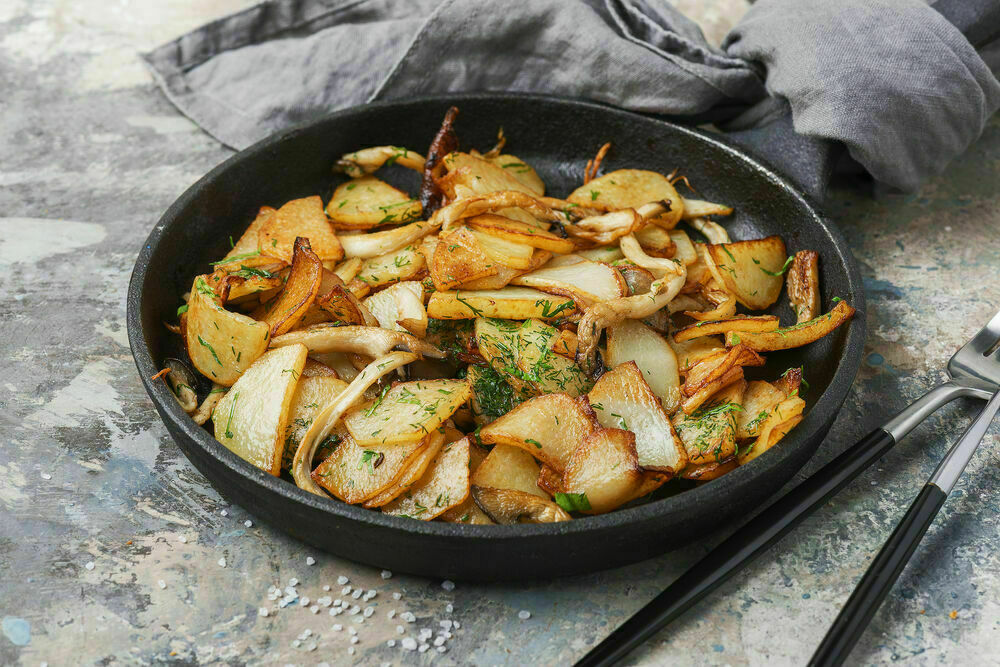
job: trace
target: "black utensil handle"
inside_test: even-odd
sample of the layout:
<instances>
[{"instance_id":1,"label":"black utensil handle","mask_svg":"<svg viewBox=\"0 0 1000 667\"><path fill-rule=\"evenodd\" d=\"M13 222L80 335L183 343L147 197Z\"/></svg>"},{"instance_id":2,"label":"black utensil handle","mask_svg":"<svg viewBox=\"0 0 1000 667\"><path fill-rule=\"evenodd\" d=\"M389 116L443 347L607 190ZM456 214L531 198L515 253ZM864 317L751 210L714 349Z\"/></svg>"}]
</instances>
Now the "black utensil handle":
<instances>
[{"instance_id":1,"label":"black utensil handle","mask_svg":"<svg viewBox=\"0 0 1000 667\"><path fill-rule=\"evenodd\" d=\"M892 587L948 496L936 485L928 483L915 500L900 523L885 544L857 586L811 659L810 666L837 666L844 662Z\"/></svg>"},{"instance_id":2,"label":"black utensil handle","mask_svg":"<svg viewBox=\"0 0 1000 667\"><path fill-rule=\"evenodd\" d=\"M896 443L893 437L883 429L878 428L790 491L729 537L578 661L575 667L585 667L613 665L700 600L713 591L781 538L878 459Z\"/></svg>"}]
</instances>

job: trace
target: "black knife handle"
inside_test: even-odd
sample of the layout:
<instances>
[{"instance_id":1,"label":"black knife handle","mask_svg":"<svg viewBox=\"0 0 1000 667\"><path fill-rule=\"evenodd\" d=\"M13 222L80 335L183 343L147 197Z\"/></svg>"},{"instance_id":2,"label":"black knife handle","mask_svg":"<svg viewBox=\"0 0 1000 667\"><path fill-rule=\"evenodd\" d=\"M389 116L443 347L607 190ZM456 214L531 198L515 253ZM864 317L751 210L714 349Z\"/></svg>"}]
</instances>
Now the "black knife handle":
<instances>
[{"instance_id":1,"label":"black knife handle","mask_svg":"<svg viewBox=\"0 0 1000 667\"><path fill-rule=\"evenodd\" d=\"M804 481L770 506L724 541L577 662L576 667L606 666L615 664L640 645L726 581L779 540L895 445L894 437L879 427Z\"/></svg>"},{"instance_id":2,"label":"black knife handle","mask_svg":"<svg viewBox=\"0 0 1000 667\"><path fill-rule=\"evenodd\" d=\"M948 496L936 485L928 483L915 500L900 523L885 544L855 589L811 659L809 665L818 667L839 666L844 662L892 587Z\"/></svg>"}]
</instances>

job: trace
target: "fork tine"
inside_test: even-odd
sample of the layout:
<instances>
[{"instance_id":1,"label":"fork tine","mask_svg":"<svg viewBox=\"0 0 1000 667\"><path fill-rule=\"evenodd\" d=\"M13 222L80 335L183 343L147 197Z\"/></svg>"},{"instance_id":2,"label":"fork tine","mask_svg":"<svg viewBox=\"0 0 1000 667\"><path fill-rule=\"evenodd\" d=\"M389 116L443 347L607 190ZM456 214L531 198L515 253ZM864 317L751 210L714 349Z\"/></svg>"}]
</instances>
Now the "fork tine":
<instances>
[{"instance_id":1,"label":"fork tine","mask_svg":"<svg viewBox=\"0 0 1000 667\"><path fill-rule=\"evenodd\" d=\"M988 356L996 351L998 342L1000 342L1000 310L992 318L963 348L973 351L984 356Z\"/></svg>"}]
</instances>

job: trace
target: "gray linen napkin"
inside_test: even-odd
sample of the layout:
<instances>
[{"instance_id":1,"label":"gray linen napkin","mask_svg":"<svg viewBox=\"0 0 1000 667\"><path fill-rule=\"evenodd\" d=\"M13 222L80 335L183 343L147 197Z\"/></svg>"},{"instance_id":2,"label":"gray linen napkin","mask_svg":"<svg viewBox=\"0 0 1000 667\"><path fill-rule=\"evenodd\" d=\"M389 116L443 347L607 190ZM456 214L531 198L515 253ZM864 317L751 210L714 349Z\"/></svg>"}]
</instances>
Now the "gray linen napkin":
<instances>
[{"instance_id":1,"label":"gray linen napkin","mask_svg":"<svg viewBox=\"0 0 1000 667\"><path fill-rule=\"evenodd\" d=\"M641 112L712 122L744 135L768 127L771 157L781 163L781 152L796 152L815 163L829 154L809 147L838 141L879 181L908 191L940 171L979 136L988 118L1000 107L1000 84L989 66L1000 66L1000 0L940 0L933 7L917 0L759 0L717 50L708 45L697 26L663 0L273 0L199 28L143 56L166 95L184 113L225 144L240 149L278 130L341 108L372 101L463 91L522 91L583 98ZM786 145L772 138L793 133L799 135Z\"/></svg>"}]
</instances>

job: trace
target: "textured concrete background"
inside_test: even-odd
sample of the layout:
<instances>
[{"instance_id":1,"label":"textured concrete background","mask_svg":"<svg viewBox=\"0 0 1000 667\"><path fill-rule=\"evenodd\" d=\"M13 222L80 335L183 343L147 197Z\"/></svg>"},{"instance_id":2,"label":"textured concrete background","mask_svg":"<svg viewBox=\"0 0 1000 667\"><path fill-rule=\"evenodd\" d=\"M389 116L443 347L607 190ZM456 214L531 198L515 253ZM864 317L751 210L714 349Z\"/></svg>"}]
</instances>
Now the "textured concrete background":
<instances>
[{"instance_id":1,"label":"textured concrete background","mask_svg":"<svg viewBox=\"0 0 1000 667\"><path fill-rule=\"evenodd\" d=\"M124 329L126 283L140 243L158 216L187 186L230 154L177 113L155 88L134 54L247 4L244 0L0 0L0 384L0 665L321 663L568 664L721 540L722 533L663 557L614 571L529 586L459 586L448 592L439 582L398 575L384 581L378 571L309 550L230 507L189 465L159 423L136 377ZM915 195L883 195L859 183L838 184L828 208L856 250L868 290L870 330L865 365L831 436L802 474L808 474L938 380L947 357L1000 306L1000 119L994 119L979 142L944 175ZM967 402L946 407L779 546L631 658L636 664L801 665L945 449L980 405ZM859 664L1000 664L1000 458L995 427L852 657ZM362 623L295 605L262 619L268 586L299 578L298 595L341 597L338 574L377 592L374 615ZM458 620L444 653L410 654L385 643L437 628L440 619ZM688 2L718 39L743 8L742 0L703 4Z\"/></svg>"}]
</instances>

